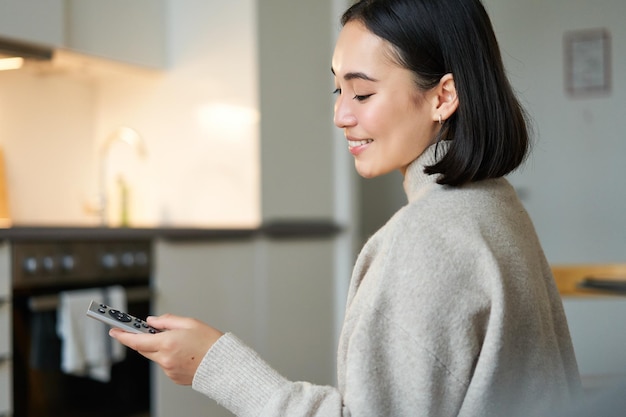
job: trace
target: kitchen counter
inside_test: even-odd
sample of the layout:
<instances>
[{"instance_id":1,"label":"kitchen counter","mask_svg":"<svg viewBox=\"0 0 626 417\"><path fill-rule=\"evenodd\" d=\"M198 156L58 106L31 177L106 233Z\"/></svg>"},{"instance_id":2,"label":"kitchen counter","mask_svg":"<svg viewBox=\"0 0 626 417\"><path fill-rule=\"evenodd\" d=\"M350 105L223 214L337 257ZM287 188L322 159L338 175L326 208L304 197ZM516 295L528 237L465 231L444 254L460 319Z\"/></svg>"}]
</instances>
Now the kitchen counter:
<instances>
[{"instance_id":1,"label":"kitchen counter","mask_svg":"<svg viewBox=\"0 0 626 417\"><path fill-rule=\"evenodd\" d=\"M210 228L176 227L137 228L131 227L92 227L70 226L16 226L0 229L0 241L7 240L13 241L46 240L105 240L162 239L170 241L225 240L251 238L257 236L264 236L272 238L302 238L331 237L340 232L340 227L330 221L323 220L303 221L297 220L295 221L279 221L267 223L257 228Z\"/></svg>"},{"instance_id":2,"label":"kitchen counter","mask_svg":"<svg viewBox=\"0 0 626 417\"><path fill-rule=\"evenodd\" d=\"M612 264L582 264L552 265L552 270L558 290L562 296L569 297L581 297L609 295L618 296L622 296L626 295L626 264L610 263Z\"/></svg>"}]
</instances>

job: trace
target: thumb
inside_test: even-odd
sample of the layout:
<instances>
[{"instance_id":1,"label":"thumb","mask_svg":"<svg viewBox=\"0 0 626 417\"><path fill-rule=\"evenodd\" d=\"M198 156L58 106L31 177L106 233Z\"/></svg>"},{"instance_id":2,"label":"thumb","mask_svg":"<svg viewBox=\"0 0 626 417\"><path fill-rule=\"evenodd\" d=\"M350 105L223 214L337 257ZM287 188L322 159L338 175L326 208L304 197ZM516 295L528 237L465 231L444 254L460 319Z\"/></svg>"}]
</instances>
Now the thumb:
<instances>
[{"instance_id":1,"label":"thumb","mask_svg":"<svg viewBox=\"0 0 626 417\"><path fill-rule=\"evenodd\" d=\"M162 330L169 330L189 328L191 319L174 315L170 313L159 316L150 316L146 318L146 322L151 326L157 329Z\"/></svg>"}]
</instances>

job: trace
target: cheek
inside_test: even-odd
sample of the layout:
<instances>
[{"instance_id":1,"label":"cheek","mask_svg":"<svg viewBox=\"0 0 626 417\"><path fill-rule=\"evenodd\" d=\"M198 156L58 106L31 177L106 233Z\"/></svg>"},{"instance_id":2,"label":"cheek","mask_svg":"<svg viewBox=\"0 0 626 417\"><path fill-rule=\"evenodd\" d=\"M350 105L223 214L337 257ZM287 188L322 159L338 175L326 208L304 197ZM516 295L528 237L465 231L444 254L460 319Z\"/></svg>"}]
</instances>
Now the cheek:
<instances>
[{"instance_id":1,"label":"cheek","mask_svg":"<svg viewBox=\"0 0 626 417\"><path fill-rule=\"evenodd\" d=\"M370 106L362 110L359 117L360 124L364 128L372 135L374 139L381 139L393 133L393 127L396 123L396 119L394 119L393 113L389 111L389 107L380 105Z\"/></svg>"},{"instance_id":2,"label":"cheek","mask_svg":"<svg viewBox=\"0 0 626 417\"><path fill-rule=\"evenodd\" d=\"M431 122L427 114L415 111L407 111L403 112L397 108L391 119L393 123L388 129L393 129L394 141L394 148L397 155L402 157L405 162L409 162L419 156L433 141L436 131L436 123Z\"/></svg>"},{"instance_id":3,"label":"cheek","mask_svg":"<svg viewBox=\"0 0 626 417\"><path fill-rule=\"evenodd\" d=\"M385 112L378 113L375 122L375 127L377 131L382 137L394 142L400 147L404 143L414 141L417 132L415 120L413 115L396 108L388 108L383 111Z\"/></svg>"},{"instance_id":4,"label":"cheek","mask_svg":"<svg viewBox=\"0 0 626 417\"><path fill-rule=\"evenodd\" d=\"M402 129L406 134L412 136L418 143L430 143L438 126L436 122L432 121L429 113L428 106L424 103L407 103L407 106L403 108L397 108L394 117L398 125L402 125Z\"/></svg>"}]
</instances>

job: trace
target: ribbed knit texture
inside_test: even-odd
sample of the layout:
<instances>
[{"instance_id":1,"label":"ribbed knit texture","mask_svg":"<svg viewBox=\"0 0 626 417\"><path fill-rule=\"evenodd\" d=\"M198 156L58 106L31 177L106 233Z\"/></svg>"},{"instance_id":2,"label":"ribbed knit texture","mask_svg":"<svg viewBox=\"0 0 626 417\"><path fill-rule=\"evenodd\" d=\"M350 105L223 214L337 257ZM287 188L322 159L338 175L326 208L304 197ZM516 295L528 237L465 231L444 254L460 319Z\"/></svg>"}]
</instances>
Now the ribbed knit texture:
<instances>
[{"instance_id":1,"label":"ribbed knit texture","mask_svg":"<svg viewBox=\"0 0 626 417\"><path fill-rule=\"evenodd\" d=\"M245 345L231 333L227 333L218 340L205 356L199 367L200 371L196 373L192 385L194 389L202 392L214 399L219 404L229 409L237 416L258 416L274 392L287 383L285 379L261 360L256 353Z\"/></svg>"},{"instance_id":2,"label":"ribbed knit texture","mask_svg":"<svg viewBox=\"0 0 626 417\"><path fill-rule=\"evenodd\" d=\"M574 400L580 392L580 381L562 305L549 268L528 215L505 179L487 180L456 188L436 184L436 177L424 174L423 169L443 156L449 144L441 143L431 147L407 169L404 186L409 201L366 243L357 260L350 285L344 322L338 349L338 388L286 381L232 335L226 335L207 353L196 374L193 387L215 399L239 416L292 417L310 416L377 417L403 416L436 417L545 416Z\"/></svg>"}]
</instances>

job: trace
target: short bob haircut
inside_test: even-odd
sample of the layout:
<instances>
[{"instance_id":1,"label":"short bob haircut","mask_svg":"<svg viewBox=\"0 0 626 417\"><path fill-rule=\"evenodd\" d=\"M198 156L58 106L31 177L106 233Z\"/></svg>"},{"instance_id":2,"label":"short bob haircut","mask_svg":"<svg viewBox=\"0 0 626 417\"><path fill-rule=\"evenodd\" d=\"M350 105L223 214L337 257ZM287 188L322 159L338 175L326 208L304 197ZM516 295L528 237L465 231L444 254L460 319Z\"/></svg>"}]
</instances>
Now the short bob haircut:
<instances>
[{"instance_id":1,"label":"short bob haircut","mask_svg":"<svg viewBox=\"0 0 626 417\"><path fill-rule=\"evenodd\" d=\"M341 18L342 26L351 21L359 21L371 32L391 44L395 49L397 64L414 72L418 89L425 91L435 87L445 74L452 73L459 102L456 112L443 124L438 140L452 140L447 154L438 162L425 168L426 174L441 174L437 183L458 186L469 182L501 177L516 169L524 161L530 145L526 114L516 97L506 76L498 44L488 15L480 0L361 0L350 7Z\"/></svg>"}]
</instances>

